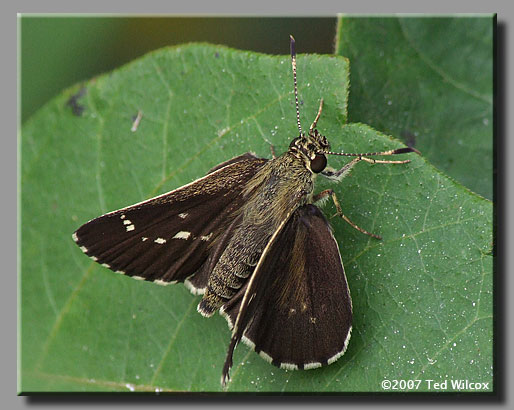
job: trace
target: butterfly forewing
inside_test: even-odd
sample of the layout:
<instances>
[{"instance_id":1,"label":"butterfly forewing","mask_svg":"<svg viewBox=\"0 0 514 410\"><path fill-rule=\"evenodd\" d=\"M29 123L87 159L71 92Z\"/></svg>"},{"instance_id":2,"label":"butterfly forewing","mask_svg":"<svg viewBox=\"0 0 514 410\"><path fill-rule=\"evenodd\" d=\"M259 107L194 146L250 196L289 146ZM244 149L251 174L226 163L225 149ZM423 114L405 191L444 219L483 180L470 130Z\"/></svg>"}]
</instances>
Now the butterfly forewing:
<instances>
[{"instance_id":1,"label":"butterfly forewing","mask_svg":"<svg viewBox=\"0 0 514 410\"><path fill-rule=\"evenodd\" d=\"M218 238L232 223L243 200L242 191L246 183L260 168L267 160L257 158L250 154L244 154L226 162L213 169L204 177L178 189L138 204L112 212L90 221L76 231L73 238L86 254L115 271L162 283L174 281L183 281L197 271L207 259L211 249L215 247ZM205 281L197 281L195 286L201 287L205 286Z\"/></svg>"},{"instance_id":2,"label":"butterfly forewing","mask_svg":"<svg viewBox=\"0 0 514 410\"><path fill-rule=\"evenodd\" d=\"M224 306L223 313L234 329L224 373L230 368L232 350L241 338L267 360L280 367L294 369L308 369L331 363L344 353L350 336L352 320L352 309L349 291L338 247L327 220L316 206L310 204L298 208L268 245L263 254L251 279L240 293Z\"/></svg>"}]
</instances>

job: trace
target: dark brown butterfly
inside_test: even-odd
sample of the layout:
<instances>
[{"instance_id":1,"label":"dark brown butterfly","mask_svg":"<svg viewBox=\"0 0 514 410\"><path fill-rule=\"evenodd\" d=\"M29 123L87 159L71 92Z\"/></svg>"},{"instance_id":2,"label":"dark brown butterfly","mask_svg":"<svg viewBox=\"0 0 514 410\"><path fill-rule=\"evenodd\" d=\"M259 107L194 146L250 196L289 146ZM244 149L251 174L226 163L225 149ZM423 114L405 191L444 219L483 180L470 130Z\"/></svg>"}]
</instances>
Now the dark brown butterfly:
<instances>
[{"instance_id":1,"label":"dark brown butterfly","mask_svg":"<svg viewBox=\"0 0 514 410\"><path fill-rule=\"evenodd\" d=\"M327 220L314 203L329 197L333 199L340 216L361 232L377 237L356 226L343 214L333 190L326 190L314 195L313 185L316 174L340 181L360 160L375 163L406 163L410 161L386 161L366 158L375 155L391 155L418 151L412 148L403 148L382 152L355 154L331 152L327 139L315 128L322 111L322 100L317 115L307 134L302 132L299 115L294 40L291 36L291 51L297 119L299 135L293 139L287 152L272 159L259 158L249 153L238 156L217 166L202 178L168 193L96 218L83 225L73 234L73 238L83 252L102 265L122 274L162 284L183 282L192 293L204 295L197 308L203 316L211 316L218 310L228 321L232 335L222 375L222 385L228 380L234 348L242 340L273 365L288 369L311 369L334 362L345 352L352 328L352 303L337 243ZM357 157L338 171L327 167L327 154Z\"/></svg>"}]
</instances>

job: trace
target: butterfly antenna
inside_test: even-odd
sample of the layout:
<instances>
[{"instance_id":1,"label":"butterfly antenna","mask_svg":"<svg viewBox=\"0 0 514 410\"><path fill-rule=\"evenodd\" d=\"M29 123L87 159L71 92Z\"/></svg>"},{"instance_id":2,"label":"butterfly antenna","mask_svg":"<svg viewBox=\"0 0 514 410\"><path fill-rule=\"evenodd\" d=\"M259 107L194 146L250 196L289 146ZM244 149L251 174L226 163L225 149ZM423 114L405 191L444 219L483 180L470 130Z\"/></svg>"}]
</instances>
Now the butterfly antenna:
<instances>
[{"instance_id":1,"label":"butterfly antenna","mask_svg":"<svg viewBox=\"0 0 514 410\"><path fill-rule=\"evenodd\" d=\"M298 95L297 83L296 70L296 58L295 45L295 41L294 37L290 34L290 48L292 65L294 85L295 100L296 106L296 110L297 122L300 135L302 135L302 130L300 120L299 106Z\"/></svg>"},{"instance_id":2,"label":"butterfly antenna","mask_svg":"<svg viewBox=\"0 0 514 410\"><path fill-rule=\"evenodd\" d=\"M326 151L325 150L324 154L332 155L347 156L351 156L360 157L365 156L388 155L393 155L411 152L414 152L420 155L422 154L416 149L411 147L406 147L402 148L386 151L379 152L357 153L348 153L340 152L342 153Z\"/></svg>"}]
</instances>

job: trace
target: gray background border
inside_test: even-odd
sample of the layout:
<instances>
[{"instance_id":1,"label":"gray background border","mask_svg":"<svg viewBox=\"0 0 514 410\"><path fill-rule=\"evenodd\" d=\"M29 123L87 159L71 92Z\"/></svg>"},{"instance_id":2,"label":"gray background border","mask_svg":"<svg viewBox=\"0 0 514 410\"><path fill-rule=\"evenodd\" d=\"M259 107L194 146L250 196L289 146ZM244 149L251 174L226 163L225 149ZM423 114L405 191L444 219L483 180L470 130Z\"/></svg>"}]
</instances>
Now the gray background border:
<instances>
[{"instance_id":1,"label":"gray background border","mask_svg":"<svg viewBox=\"0 0 514 410\"><path fill-rule=\"evenodd\" d=\"M362 404L369 406L376 404L389 406L401 403L412 405L418 402L430 405L447 406L494 403L504 406L512 403L512 396L509 392L508 376L514 367L509 346L513 345L512 326L508 327L514 303L508 296L514 293L514 282L511 277L512 257L510 235L506 232L512 233L512 219L508 213L512 206L512 179L513 167L508 160L513 154L513 145L510 141L509 101L513 94L513 86L507 75L512 71L512 34L513 2L496 0L482 1L474 0L464 1L439 0L423 1L391 0L381 3L365 0L353 3L330 0L310 3L289 0L281 2L266 0L243 3L232 0L225 0L213 2L188 0L180 2L161 1L129 2L91 0L73 3L63 0L48 0L44 2L24 1L2 5L1 41L4 60L2 80L2 117L7 128L3 133L0 163L2 167L1 184L3 194L2 221L2 259L8 262L2 273L7 282L1 288L1 322L3 326L1 372L2 404L4 408L15 409L31 406L44 407L71 407L80 403L83 408L99 408L117 406L143 407L153 402L166 406L207 405L224 406L232 402L237 405L259 405L288 404L293 406L320 404L343 406ZM17 358L17 318L15 314L17 300L16 285L18 232L17 221L13 216L18 211L17 168L17 150L18 124L13 121L17 116L18 93L17 21L16 13L93 13L218 15L323 16L344 12L349 14L406 12L411 13L498 13L499 35L497 39L499 62L497 69L498 94L496 101L498 124L496 137L498 178L496 194L498 234L496 277L500 278L501 290L495 295L505 300L497 305L497 312L505 316L497 321L497 336L503 338L503 348L496 352L500 372L497 376L503 391L502 397L475 400L473 396L430 396L420 400L412 396L380 396L325 398L320 397L302 398L252 398L248 396L207 398L195 397L168 397L163 400L154 400L150 397L106 396L43 396L37 399L16 396Z\"/></svg>"}]
</instances>

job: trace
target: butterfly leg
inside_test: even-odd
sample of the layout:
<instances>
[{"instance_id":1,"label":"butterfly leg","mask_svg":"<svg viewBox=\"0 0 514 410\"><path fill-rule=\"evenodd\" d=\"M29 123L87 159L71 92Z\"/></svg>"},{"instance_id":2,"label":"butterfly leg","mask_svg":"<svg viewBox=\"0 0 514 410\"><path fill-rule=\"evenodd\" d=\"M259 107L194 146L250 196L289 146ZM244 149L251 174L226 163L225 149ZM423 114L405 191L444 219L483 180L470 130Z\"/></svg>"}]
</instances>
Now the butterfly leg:
<instances>
[{"instance_id":1,"label":"butterfly leg","mask_svg":"<svg viewBox=\"0 0 514 410\"><path fill-rule=\"evenodd\" d=\"M273 144L269 143L270 145L270 149L272 156L273 159L277 158L274 146Z\"/></svg>"},{"instance_id":2,"label":"butterfly leg","mask_svg":"<svg viewBox=\"0 0 514 410\"><path fill-rule=\"evenodd\" d=\"M382 239L380 236L369 232L361 228L353 222L347 217L342 213L342 209L335 193L331 188L326 190L322 191L313 197L313 202L315 202L326 199L330 196L333 201L337 211L337 215L338 215L349 224L354 228L362 233L373 237L377 239Z\"/></svg>"},{"instance_id":3,"label":"butterfly leg","mask_svg":"<svg viewBox=\"0 0 514 410\"><path fill-rule=\"evenodd\" d=\"M339 181L346 176L353 167L353 166L365 158L361 157L357 157L347 164L342 167L341 169L337 170L331 167L327 167L324 171L321 172L321 174L329 179Z\"/></svg>"},{"instance_id":4,"label":"butterfly leg","mask_svg":"<svg viewBox=\"0 0 514 410\"><path fill-rule=\"evenodd\" d=\"M331 167L328 167L320 173L329 179L339 181L347 175L354 165L361 161L364 161L373 164L403 164L411 162L411 160L379 160L368 158L363 156L359 156L354 159L350 162L342 167L341 169L337 170Z\"/></svg>"}]
</instances>

